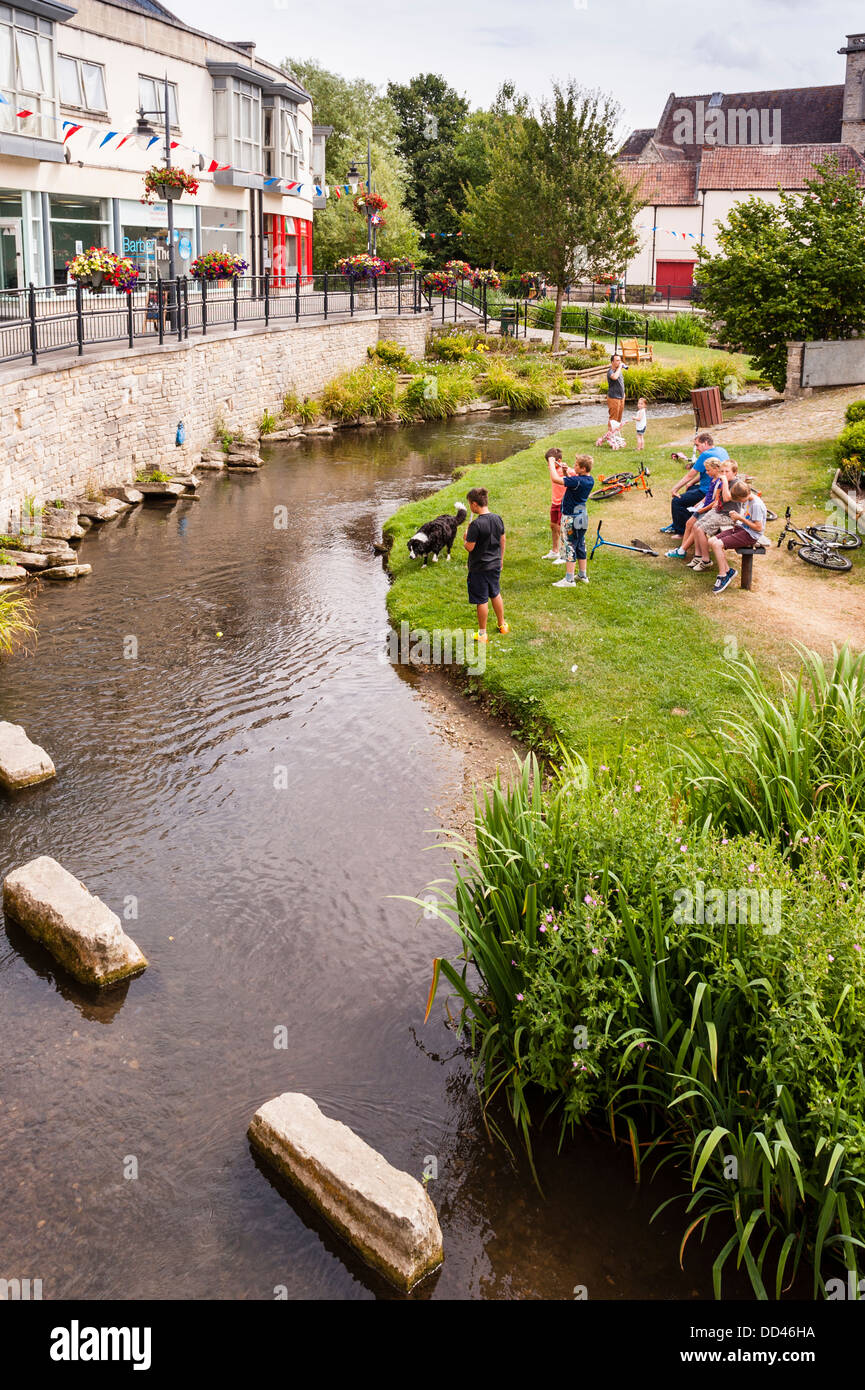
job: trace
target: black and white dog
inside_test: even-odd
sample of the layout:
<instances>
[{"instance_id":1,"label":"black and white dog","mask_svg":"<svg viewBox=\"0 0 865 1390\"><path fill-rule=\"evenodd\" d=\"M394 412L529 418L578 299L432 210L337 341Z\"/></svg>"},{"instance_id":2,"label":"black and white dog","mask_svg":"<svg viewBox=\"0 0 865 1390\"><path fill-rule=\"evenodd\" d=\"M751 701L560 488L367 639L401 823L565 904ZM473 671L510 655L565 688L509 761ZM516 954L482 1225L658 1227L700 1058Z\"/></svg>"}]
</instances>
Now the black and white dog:
<instances>
[{"instance_id":1,"label":"black and white dog","mask_svg":"<svg viewBox=\"0 0 865 1390\"><path fill-rule=\"evenodd\" d=\"M436 563L441 551L446 548L448 561L451 557L451 551L459 526L465 521L467 514L466 507L461 503L455 503L456 516L441 514L421 527L407 542L410 558L415 559L422 558L425 567L429 556Z\"/></svg>"}]
</instances>

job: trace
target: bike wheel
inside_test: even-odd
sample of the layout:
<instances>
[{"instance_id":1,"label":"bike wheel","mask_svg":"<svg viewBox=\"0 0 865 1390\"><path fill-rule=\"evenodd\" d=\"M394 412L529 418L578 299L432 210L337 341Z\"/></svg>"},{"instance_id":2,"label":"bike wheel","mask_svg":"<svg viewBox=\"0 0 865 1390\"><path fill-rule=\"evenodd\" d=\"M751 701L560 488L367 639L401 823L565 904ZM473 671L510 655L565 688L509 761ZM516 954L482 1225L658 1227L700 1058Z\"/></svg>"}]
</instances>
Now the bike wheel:
<instances>
[{"instance_id":1,"label":"bike wheel","mask_svg":"<svg viewBox=\"0 0 865 1390\"><path fill-rule=\"evenodd\" d=\"M772 510L767 508L767 516L766 518L767 522L771 522L777 520L778 518L777 514Z\"/></svg>"},{"instance_id":2,"label":"bike wheel","mask_svg":"<svg viewBox=\"0 0 865 1390\"><path fill-rule=\"evenodd\" d=\"M862 545L862 540L860 536L829 525L816 525L803 528L807 534L814 537L818 540L842 550L852 550L859 549Z\"/></svg>"},{"instance_id":3,"label":"bike wheel","mask_svg":"<svg viewBox=\"0 0 865 1390\"><path fill-rule=\"evenodd\" d=\"M606 485L602 488L596 490L590 495L588 500L592 502L602 500L606 500L620 495L626 490L624 484L616 484L612 485Z\"/></svg>"},{"instance_id":4,"label":"bike wheel","mask_svg":"<svg viewBox=\"0 0 865 1390\"><path fill-rule=\"evenodd\" d=\"M815 566L836 572L849 572L853 566L852 560L836 552L817 545L800 545L797 554L806 562Z\"/></svg>"}]
</instances>

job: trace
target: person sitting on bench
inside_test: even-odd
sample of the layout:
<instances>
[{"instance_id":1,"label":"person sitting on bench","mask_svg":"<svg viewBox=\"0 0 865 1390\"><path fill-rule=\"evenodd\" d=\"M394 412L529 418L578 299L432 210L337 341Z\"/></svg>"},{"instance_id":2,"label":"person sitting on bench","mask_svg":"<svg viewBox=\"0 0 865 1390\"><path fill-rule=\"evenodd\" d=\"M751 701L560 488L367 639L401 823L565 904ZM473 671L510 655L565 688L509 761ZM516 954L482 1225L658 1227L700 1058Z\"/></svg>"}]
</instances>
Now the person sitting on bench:
<instances>
[{"instance_id":1,"label":"person sitting on bench","mask_svg":"<svg viewBox=\"0 0 865 1390\"><path fill-rule=\"evenodd\" d=\"M711 434L699 431L695 437L694 452L689 470L673 487L671 497L671 524L661 528L662 534L684 534L692 506L701 505L712 489L712 481L706 470L706 464L709 459L727 460L729 456L725 448L715 445ZM673 458L682 458L682 454L674 454Z\"/></svg>"},{"instance_id":2,"label":"person sitting on bench","mask_svg":"<svg viewBox=\"0 0 865 1390\"><path fill-rule=\"evenodd\" d=\"M709 545L719 571L713 591L716 595L724 592L731 582L736 572L727 560L726 550L750 550L761 543L767 519L767 509L760 496L742 479L730 485L730 494L732 502L740 504L737 509L731 509L729 516L734 525L709 538Z\"/></svg>"}]
</instances>

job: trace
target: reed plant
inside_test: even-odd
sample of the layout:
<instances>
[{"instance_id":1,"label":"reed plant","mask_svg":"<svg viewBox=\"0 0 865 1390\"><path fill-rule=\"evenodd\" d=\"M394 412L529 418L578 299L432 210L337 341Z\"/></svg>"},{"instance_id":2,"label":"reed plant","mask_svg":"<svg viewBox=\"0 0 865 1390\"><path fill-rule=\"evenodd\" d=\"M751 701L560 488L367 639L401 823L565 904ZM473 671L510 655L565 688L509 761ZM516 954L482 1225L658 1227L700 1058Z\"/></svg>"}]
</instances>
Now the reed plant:
<instances>
[{"instance_id":1,"label":"reed plant","mask_svg":"<svg viewBox=\"0 0 865 1390\"><path fill-rule=\"evenodd\" d=\"M0 594L0 656L7 656L24 647L36 636L36 629L32 616L32 601L27 593L12 591Z\"/></svg>"}]
</instances>

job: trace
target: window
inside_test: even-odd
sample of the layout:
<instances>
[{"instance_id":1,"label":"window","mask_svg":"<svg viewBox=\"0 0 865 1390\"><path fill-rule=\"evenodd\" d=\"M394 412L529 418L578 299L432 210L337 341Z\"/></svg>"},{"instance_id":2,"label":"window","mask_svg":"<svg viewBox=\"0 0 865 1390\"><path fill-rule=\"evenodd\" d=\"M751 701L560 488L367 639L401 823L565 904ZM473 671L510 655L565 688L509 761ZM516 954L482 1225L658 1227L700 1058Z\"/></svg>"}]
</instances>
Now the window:
<instances>
[{"instance_id":1,"label":"window","mask_svg":"<svg viewBox=\"0 0 865 1390\"><path fill-rule=\"evenodd\" d=\"M271 103L263 108L263 131L265 170L266 176L297 180L299 173L299 154L300 146L296 120L290 108L283 102L271 99Z\"/></svg>"},{"instance_id":2,"label":"window","mask_svg":"<svg viewBox=\"0 0 865 1390\"><path fill-rule=\"evenodd\" d=\"M26 107L34 113L32 117L14 122L15 132L55 137L57 131L40 118L56 116L54 76L53 27L52 22L0 4L0 87L5 95L11 94L11 103Z\"/></svg>"},{"instance_id":3,"label":"window","mask_svg":"<svg viewBox=\"0 0 865 1390\"><path fill-rule=\"evenodd\" d=\"M85 109L92 112L107 112L104 72L103 65L64 55L58 55L58 73L60 100L65 105Z\"/></svg>"},{"instance_id":4,"label":"window","mask_svg":"<svg viewBox=\"0 0 865 1390\"><path fill-rule=\"evenodd\" d=\"M251 84L236 79L233 85L233 163L242 170L255 171L261 167L261 113L259 89Z\"/></svg>"},{"instance_id":5,"label":"window","mask_svg":"<svg viewBox=\"0 0 865 1390\"><path fill-rule=\"evenodd\" d=\"M235 254L242 255L245 249L245 216L242 210L217 207L202 207L201 212L202 221L201 234L201 252L215 251L229 251Z\"/></svg>"},{"instance_id":6,"label":"window","mask_svg":"<svg viewBox=\"0 0 865 1390\"><path fill-rule=\"evenodd\" d=\"M51 238L53 250L53 279L55 284L65 284L67 280L66 262L81 250L86 250L91 246L107 246L109 236L108 206L106 201L88 197L68 197L51 194L50 200Z\"/></svg>"},{"instance_id":7,"label":"window","mask_svg":"<svg viewBox=\"0 0 865 1390\"><path fill-rule=\"evenodd\" d=\"M165 80L139 75L139 104L144 111L150 115L158 114L164 121L165 111ZM169 122L171 127L179 128L176 84L168 82L169 110Z\"/></svg>"}]
</instances>

